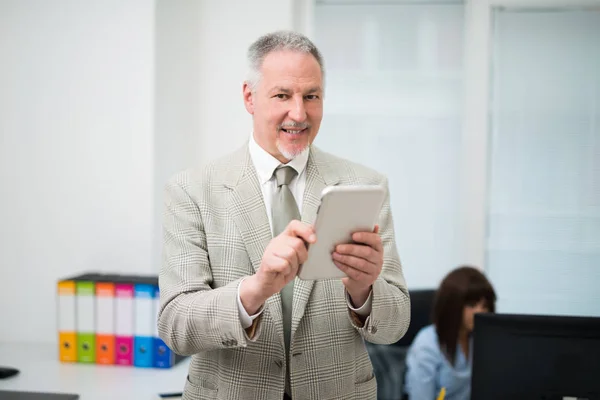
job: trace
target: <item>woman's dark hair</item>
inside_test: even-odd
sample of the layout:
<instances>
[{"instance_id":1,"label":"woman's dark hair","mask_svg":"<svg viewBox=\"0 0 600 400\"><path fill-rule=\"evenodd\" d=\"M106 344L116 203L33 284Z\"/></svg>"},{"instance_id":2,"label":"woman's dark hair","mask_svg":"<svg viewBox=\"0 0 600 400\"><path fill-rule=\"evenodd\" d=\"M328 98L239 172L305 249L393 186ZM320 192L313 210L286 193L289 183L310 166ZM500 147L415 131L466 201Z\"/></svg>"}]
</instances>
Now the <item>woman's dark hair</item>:
<instances>
[{"instance_id":1,"label":"woman's dark hair","mask_svg":"<svg viewBox=\"0 0 600 400\"><path fill-rule=\"evenodd\" d=\"M485 276L476 268L469 266L462 266L450 272L442 281L434 297L432 320L435 326L440 347L451 365L455 364L456 353L459 333L463 319L463 311L466 306L474 306L482 300L490 312L495 312L496 295L492 286Z\"/></svg>"}]
</instances>

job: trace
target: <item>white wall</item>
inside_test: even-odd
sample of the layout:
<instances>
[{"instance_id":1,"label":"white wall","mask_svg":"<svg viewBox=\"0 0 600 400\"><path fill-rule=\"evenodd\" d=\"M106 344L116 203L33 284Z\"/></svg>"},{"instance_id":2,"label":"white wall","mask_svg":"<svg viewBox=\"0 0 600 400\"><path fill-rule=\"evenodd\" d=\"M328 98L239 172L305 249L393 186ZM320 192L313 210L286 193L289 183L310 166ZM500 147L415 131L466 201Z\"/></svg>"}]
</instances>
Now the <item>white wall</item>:
<instances>
[{"instance_id":1,"label":"white wall","mask_svg":"<svg viewBox=\"0 0 600 400\"><path fill-rule=\"evenodd\" d=\"M162 241L161 223L163 192L165 181L177 171L193 166L203 164L238 148L247 140L252 129L252 119L243 106L242 86L246 73L246 50L251 43L261 35L274 30L295 28L305 30L304 25L311 2L303 0L230 0L226 2L187 0L156 1L156 64L155 197L156 201L154 239L155 263L160 265L160 252Z\"/></svg>"},{"instance_id":2,"label":"white wall","mask_svg":"<svg viewBox=\"0 0 600 400\"><path fill-rule=\"evenodd\" d=\"M154 157L155 179L154 194L155 198L154 217L154 227L153 260L157 272L160 265L162 240L162 223L164 188L166 181L176 172L192 165L200 159L199 152L201 111L200 101L202 94L200 82L200 72L202 60L202 53L198 44L200 40L201 12L202 3L196 0L156 1L155 30L155 106Z\"/></svg>"},{"instance_id":3,"label":"white wall","mask_svg":"<svg viewBox=\"0 0 600 400\"><path fill-rule=\"evenodd\" d=\"M0 203L0 341L12 340L52 342L56 340L55 287L57 278L88 270L152 273L153 149L154 2L147 0L55 0L51 2L5 0L0 3L0 183L3 192Z\"/></svg>"},{"instance_id":4,"label":"white wall","mask_svg":"<svg viewBox=\"0 0 600 400\"><path fill-rule=\"evenodd\" d=\"M311 6L303 0L232 0L227 2L187 0L130 0L126 2L115 0L55 0L51 2L1 0L0 9L0 185L3 189L0 208L0 341L56 342L55 284L58 278L89 270L135 273L156 273L160 263L162 192L166 179L176 171L220 156L240 146L251 132L251 120L242 105L241 86L246 73L245 53L249 44L261 34L277 29L308 29L307 13Z\"/></svg>"},{"instance_id":5,"label":"white wall","mask_svg":"<svg viewBox=\"0 0 600 400\"><path fill-rule=\"evenodd\" d=\"M221 156L239 147L249 136L252 129L251 117L245 110L242 99L242 86L246 73L246 51L249 45L261 35L277 29L291 29L294 23L293 0L230 0L225 7L223 2L213 1L203 1L200 13L200 50L203 57L200 72L200 88L201 93L200 106L201 119L200 126L200 155L202 162Z\"/></svg>"}]
</instances>

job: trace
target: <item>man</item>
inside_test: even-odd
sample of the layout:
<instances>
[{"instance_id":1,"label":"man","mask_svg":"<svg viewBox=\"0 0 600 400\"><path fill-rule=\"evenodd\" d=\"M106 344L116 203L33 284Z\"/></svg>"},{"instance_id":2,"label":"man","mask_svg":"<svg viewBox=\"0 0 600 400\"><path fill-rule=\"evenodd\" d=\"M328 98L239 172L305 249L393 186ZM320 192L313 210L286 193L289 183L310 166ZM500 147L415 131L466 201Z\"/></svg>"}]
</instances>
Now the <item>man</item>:
<instances>
[{"instance_id":1,"label":"man","mask_svg":"<svg viewBox=\"0 0 600 400\"><path fill-rule=\"evenodd\" d=\"M253 132L248 143L241 149L200 169L177 174L166 187L164 262L160 274L161 306L158 323L161 338L177 353L192 356L183 399L376 399L376 383L364 340L381 344L392 343L400 339L409 325L409 299L396 249L388 194L381 212L380 221L374 232L358 232L353 235L354 244L337 246L332 256L337 266L349 276L340 280L304 281L295 278L299 266L307 259L307 245L317 240L313 226L322 190L329 185L378 184L387 187L386 179L372 170L325 153L311 145L318 132L323 112L323 65L321 55L312 42L302 35L290 32L278 32L260 37L249 49L250 75L242 87L245 108L253 117Z\"/></svg>"}]
</instances>

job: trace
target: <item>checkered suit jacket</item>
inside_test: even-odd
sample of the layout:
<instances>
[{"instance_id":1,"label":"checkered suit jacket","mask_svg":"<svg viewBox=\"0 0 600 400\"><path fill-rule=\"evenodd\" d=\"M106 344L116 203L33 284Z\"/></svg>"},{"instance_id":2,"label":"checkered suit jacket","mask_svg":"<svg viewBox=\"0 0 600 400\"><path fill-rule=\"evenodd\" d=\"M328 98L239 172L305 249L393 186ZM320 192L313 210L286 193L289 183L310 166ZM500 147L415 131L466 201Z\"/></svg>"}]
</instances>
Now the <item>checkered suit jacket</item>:
<instances>
[{"instance_id":1,"label":"checkered suit jacket","mask_svg":"<svg viewBox=\"0 0 600 400\"><path fill-rule=\"evenodd\" d=\"M163 262L159 277L160 287L159 335L178 354L193 356L184 390L184 399L234 399L281 400L284 394L286 361L282 321L281 299L278 293L267 300L252 339L242 327L238 313L237 292L240 279L255 273L272 235L256 172L246 146L234 153L199 169L185 171L172 178L166 186ZM385 249L383 271L373 287L371 313L362 327L353 317L348 308L343 285L340 280L306 281L296 279L294 289L290 373L293 399L354 399L361 400L376 399L376 383L364 340L384 344L398 341L407 329L410 318L409 298L396 248L388 195L381 212L380 231ZM323 152L312 145L306 171L307 176L301 220L313 224L315 219L321 192L327 185L371 184L388 185L384 177L369 169Z\"/></svg>"}]
</instances>

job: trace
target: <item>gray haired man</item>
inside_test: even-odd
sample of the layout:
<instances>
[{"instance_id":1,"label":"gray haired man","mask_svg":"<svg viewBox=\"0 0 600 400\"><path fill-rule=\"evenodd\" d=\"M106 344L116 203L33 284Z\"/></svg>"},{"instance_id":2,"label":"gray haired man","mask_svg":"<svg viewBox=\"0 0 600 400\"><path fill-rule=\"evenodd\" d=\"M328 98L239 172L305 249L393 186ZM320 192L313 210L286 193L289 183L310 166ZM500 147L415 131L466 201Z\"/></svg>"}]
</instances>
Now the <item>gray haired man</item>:
<instances>
[{"instance_id":1,"label":"gray haired man","mask_svg":"<svg viewBox=\"0 0 600 400\"><path fill-rule=\"evenodd\" d=\"M354 244L337 246L332 255L334 263L348 275L340 280L304 281L296 278L298 267L307 259L307 245L318 240L313 229L321 191L329 185L378 184L387 189L387 179L373 170L326 153L312 145L323 117L324 69L322 56L314 44L305 36L292 32L276 32L260 37L248 50L249 74L243 86L243 101L253 120L253 133L244 147L201 168L178 173L167 184L164 223L164 260L160 273L161 306L158 323L161 338L178 354L193 355L183 399L320 399L376 399L376 383L364 340L381 344L394 343L405 333L409 323L409 298L396 248L388 193L375 231L354 233Z\"/></svg>"}]
</instances>

